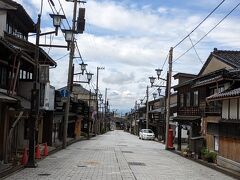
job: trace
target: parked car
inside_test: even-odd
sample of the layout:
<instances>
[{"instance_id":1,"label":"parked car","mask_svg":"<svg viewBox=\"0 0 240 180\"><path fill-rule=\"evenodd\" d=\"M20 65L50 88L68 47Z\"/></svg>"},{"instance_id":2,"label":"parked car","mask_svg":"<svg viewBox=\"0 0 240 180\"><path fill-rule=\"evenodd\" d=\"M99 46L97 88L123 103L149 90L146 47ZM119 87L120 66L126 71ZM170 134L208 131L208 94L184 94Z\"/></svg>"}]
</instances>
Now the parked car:
<instances>
[{"instance_id":1,"label":"parked car","mask_svg":"<svg viewBox=\"0 0 240 180\"><path fill-rule=\"evenodd\" d=\"M139 133L139 139L145 139L154 140L155 136L154 132L150 129L141 129Z\"/></svg>"}]
</instances>

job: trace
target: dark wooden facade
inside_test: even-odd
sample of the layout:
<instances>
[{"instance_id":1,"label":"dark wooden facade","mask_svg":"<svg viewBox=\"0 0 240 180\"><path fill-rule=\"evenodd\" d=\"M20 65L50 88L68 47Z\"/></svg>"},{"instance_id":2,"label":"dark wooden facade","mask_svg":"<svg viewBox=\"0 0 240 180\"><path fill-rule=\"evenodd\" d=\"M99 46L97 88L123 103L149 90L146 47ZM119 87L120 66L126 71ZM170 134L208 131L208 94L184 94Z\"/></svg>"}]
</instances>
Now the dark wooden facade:
<instances>
[{"instance_id":1,"label":"dark wooden facade","mask_svg":"<svg viewBox=\"0 0 240 180\"><path fill-rule=\"evenodd\" d=\"M0 109L0 161L4 159L4 162L12 161L16 156L19 149L21 149L27 145L29 129L28 122L30 121L29 116L30 108L31 92L35 75L34 72L34 68L35 64L34 55L36 47L35 45L27 41L28 37L28 33L32 33L35 32L35 24L33 21L21 5L13 1L2 0L0 10L3 15L1 21L2 22L6 22L6 24L1 24L0 41ZM51 127L52 125L47 124L51 115L48 116L48 121L44 119L45 112L41 111L37 129L39 133L36 137L41 138L41 142L46 140L46 135L42 128L43 127ZM56 64L41 48L40 50L39 63L51 66L56 66ZM52 132L51 128L44 129ZM38 143L38 138L36 140Z\"/></svg>"}]
</instances>

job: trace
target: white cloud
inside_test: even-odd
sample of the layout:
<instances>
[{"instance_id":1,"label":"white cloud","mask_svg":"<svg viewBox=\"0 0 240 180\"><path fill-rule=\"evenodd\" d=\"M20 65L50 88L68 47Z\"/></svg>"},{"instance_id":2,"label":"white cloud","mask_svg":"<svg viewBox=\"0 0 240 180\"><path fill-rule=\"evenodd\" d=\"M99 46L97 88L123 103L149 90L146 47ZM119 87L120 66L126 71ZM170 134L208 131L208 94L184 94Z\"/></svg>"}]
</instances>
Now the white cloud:
<instances>
[{"instance_id":1,"label":"white cloud","mask_svg":"<svg viewBox=\"0 0 240 180\"><path fill-rule=\"evenodd\" d=\"M206 16L208 12L204 13L197 12L193 15L193 10L189 9L178 9L174 7L163 5L152 10L149 4L138 9L136 5L128 6L119 2L118 3L108 0L101 1L89 0L86 5L86 16L87 24L85 33L77 38L79 46L83 59L89 65L88 70L96 74L96 66L104 66L105 70L101 71L99 77L99 84L102 94L106 87L111 88L109 97L113 105L119 108L133 107L135 100L139 99L145 96L146 86L149 82L148 76L155 75L154 69L162 66L170 47L174 45L189 32ZM201 58L205 61L210 52L215 47L221 46L222 49L230 48L237 50L240 46L240 40L239 31L240 27L237 17L230 16L201 43L195 46ZM172 65L175 71L183 71L189 73L198 73L201 67L201 63L197 59L196 55L192 49L188 54ZM51 70L51 83L57 87L66 86L68 65L68 56L63 59L58 61L58 68ZM195 32L191 35L191 39L195 42L201 37L223 17L223 14L219 13L213 16L207 21ZM31 16L36 18L40 5L40 1L33 0L29 1L23 0L18 0L18 2L23 2ZM174 59L182 54L192 44L187 40L174 50ZM51 21L48 16L51 10L45 0L42 23L43 26ZM72 13L72 3L61 1L68 18L71 19ZM53 49L49 52L54 58L58 58L67 53L66 50ZM64 38L54 38L54 43L65 44ZM216 0L206 8L215 7L218 2ZM46 27L42 31L47 31L52 28ZM202 2L197 2L196 6L201 6ZM94 84L96 84L96 75L93 79ZM60 9L56 0L56 9ZM185 1L185 3L194 3L191 1ZM224 5L229 6L226 2Z\"/></svg>"}]
</instances>

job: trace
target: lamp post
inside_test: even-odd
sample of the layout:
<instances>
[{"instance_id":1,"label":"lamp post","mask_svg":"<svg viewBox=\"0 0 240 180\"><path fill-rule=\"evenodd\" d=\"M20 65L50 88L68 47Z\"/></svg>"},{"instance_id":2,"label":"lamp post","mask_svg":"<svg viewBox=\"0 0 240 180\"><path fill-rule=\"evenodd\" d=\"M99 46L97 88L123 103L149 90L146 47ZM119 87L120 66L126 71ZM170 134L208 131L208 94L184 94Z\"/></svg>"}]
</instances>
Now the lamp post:
<instances>
[{"instance_id":1,"label":"lamp post","mask_svg":"<svg viewBox=\"0 0 240 180\"><path fill-rule=\"evenodd\" d=\"M146 129L150 128L149 127L149 86L147 86L146 95Z\"/></svg>"},{"instance_id":2,"label":"lamp post","mask_svg":"<svg viewBox=\"0 0 240 180\"><path fill-rule=\"evenodd\" d=\"M157 87L157 89L159 97L159 107L161 104L161 97L160 99L161 93L161 88L163 87L168 88L166 87L168 86L154 85L154 83L156 79L166 81L168 80L160 77L161 75L162 69L155 69L155 70L157 74L157 78L153 77L154 76L150 77L149 76L151 87ZM167 89L165 91L166 95L165 96L165 103L166 105L167 103ZM157 93L153 93L153 96L154 100L156 99L157 95ZM166 114L167 109L165 104L165 112ZM165 144L167 144L166 141L167 143L166 139L166 136L165 138ZM166 135L169 132L165 132L165 137ZM164 137L164 133L163 134L163 139ZM167 124L165 121L165 125ZM164 131L164 129L162 130Z\"/></svg>"},{"instance_id":3,"label":"lamp post","mask_svg":"<svg viewBox=\"0 0 240 180\"><path fill-rule=\"evenodd\" d=\"M136 118L137 106L137 101L135 101L134 110L134 133L136 136L136 120L137 116Z\"/></svg>"},{"instance_id":4,"label":"lamp post","mask_svg":"<svg viewBox=\"0 0 240 180\"><path fill-rule=\"evenodd\" d=\"M97 67L97 76L96 89L96 96L98 99L98 82L99 74L99 70L102 70L106 68L103 67ZM98 128L100 132L100 123L98 113L98 100L96 101L97 105L96 103L97 114Z\"/></svg>"},{"instance_id":5,"label":"lamp post","mask_svg":"<svg viewBox=\"0 0 240 180\"><path fill-rule=\"evenodd\" d=\"M54 33L57 35L58 28L59 28L61 23L61 19L64 19L65 17L64 15L52 14L50 14L50 17L53 18L53 24L56 28L55 31L47 33L40 33L41 31L41 26L40 28L41 22L41 14L42 13L38 14L38 17L36 25L36 42L34 58L35 62L34 67L34 80L33 87L31 91L31 110L30 115L29 134L29 156L27 166L25 167L34 168L37 166L35 159L35 144L36 144L35 140L36 126L36 121L37 123L39 117L40 103L40 95L39 74L39 56L40 36L47 34L51 34Z\"/></svg>"},{"instance_id":6,"label":"lamp post","mask_svg":"<svg viewBox=\"0 0 240 180\"><path fill-rule=\"evenodd\" d=\"M105 88L105 97L104 110L104 128L106 132L106 120L107 106L108 108L107 101L107 92L108 88Z\"/></svg>"},{"instance_id":7,"label":"lamp post","mask_svg":"<svg viewBox=\"0 0 240 180\"><path fill-rule=\"evenodd\" d=\"M67 137L68 121L70 102L70 94L72 79L72 67L74 55L75 49L74 39L74 35L73 33L75 30L76 15L77 7L77 0L74 0L73 17L72 25L72 29L70 30L65 30L65 38L68 44L68 48L70 46L69 62L68 73L67 89L69 96L68 94L67 101L65 107L64 119L63 136L63 141L62 145L63 149L65 149L67 144Z\"/></svg>"},{"instance_id":8,"label":"lamp post","mask_svg":"<svg viewBox=\"0 0 240 180\"><path fill-rule=\"evenodd\" d=\"M172 69L172 65L173 51L173 47L171 47L169 53L169 68L167 82L167 100L166 109L167 107L166 116L166 131L165 140L166 138L165 143L165 149L168 149L168 132L169 128L170 112L170 101L171 85Z\"/></svg>"}]
</instances>

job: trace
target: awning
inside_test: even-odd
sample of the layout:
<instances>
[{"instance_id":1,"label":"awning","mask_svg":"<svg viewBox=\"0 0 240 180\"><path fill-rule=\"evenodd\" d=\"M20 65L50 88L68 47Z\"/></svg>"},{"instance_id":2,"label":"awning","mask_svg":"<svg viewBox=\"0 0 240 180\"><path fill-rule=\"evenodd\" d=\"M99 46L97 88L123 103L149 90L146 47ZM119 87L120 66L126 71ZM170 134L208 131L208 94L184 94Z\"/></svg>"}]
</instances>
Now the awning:
<instances>
[{"instance_id":1,"label":"awning","mask_svg":"<svg viewBox=\"0 0 240 180\"><path fill-rule=\"evenodd\" d=\"M0 102L5 102L12 103L16 103L17 101L17 99L11 97L5 94L1 93L0 94Z\"/></svg>"},{"instance_id":2,"label":"awning","mask_svg":"<svg viewBox=\"0 0 240 180\"><path fill-rule=\"evenodd\" d=\"M184 123L196 122L200 120L201 120L201 116L175 116L177 117L173 117L173 121L181 123L185 124Z\"/></svg>"}]
</instances>

